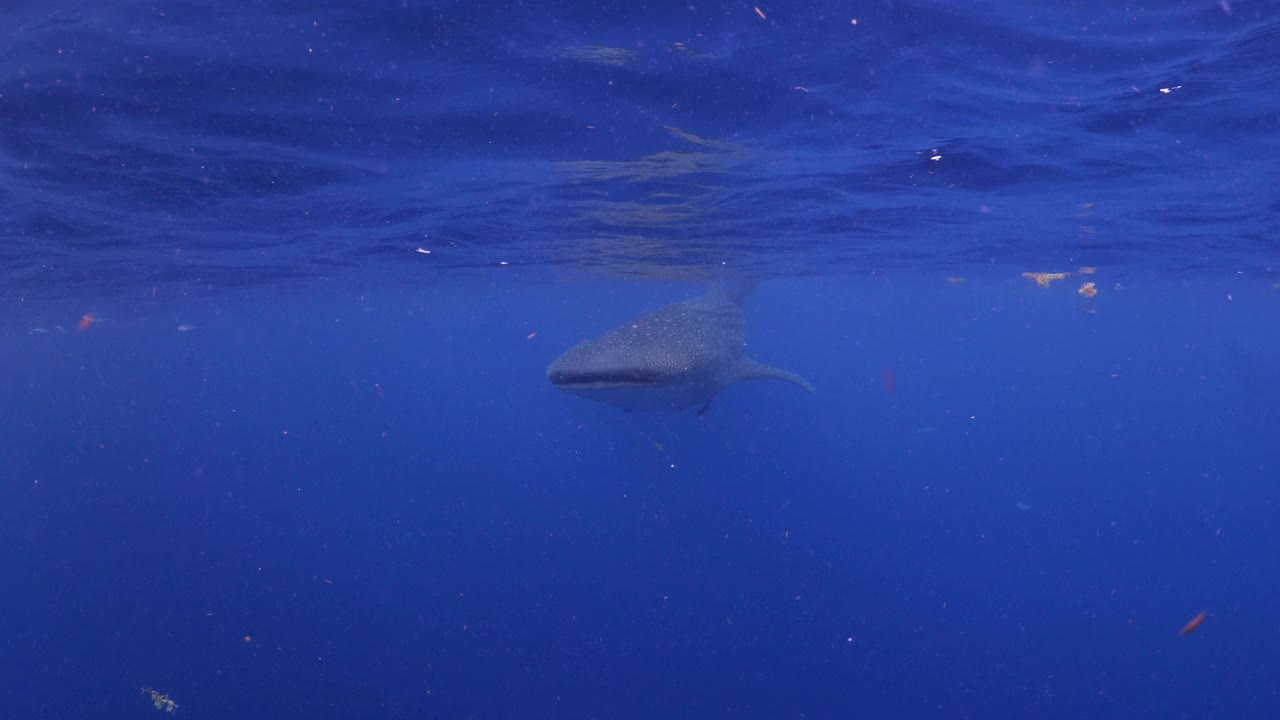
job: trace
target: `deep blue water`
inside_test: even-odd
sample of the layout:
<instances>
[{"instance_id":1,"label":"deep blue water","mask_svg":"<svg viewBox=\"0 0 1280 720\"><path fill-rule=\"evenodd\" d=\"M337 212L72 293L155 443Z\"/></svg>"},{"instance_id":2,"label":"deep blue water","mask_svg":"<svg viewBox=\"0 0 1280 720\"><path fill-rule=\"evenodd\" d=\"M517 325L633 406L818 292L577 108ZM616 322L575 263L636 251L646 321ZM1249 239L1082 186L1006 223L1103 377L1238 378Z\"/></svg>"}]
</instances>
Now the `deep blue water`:
<instances>
[{"instance_id":1,"label":"deep blue water","mask_svg":"<svg viewBox=\"0 0 1280 720\"><path fill-rule=\"evenodd\" d=\"M164 718L141 688L169 695L182 718L211 718L1276 718L1280 705L1280 170L1280 3L1211 1L1149 4L973 2L774 3L8 2L0 15L0 720ZM545 380L547 362L574 343L732 276L765 280L745 306L751 355L805 375L817 394L766 381L728 387L705 413L630 413L563 394ZM1025 272L1067 273L1041 288Z\"/></svg>"}]
</instances>

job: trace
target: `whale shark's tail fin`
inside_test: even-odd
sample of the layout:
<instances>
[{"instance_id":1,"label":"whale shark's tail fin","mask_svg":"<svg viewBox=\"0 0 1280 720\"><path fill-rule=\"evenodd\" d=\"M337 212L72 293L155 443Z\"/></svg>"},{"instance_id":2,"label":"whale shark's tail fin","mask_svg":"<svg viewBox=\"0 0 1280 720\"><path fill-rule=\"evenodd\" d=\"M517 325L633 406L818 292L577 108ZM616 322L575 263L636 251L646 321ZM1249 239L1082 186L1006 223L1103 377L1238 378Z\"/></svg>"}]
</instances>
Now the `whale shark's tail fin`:
<instances>
[{"instance_id":1,"label":"whale shark's tail fin","mask_svg":"<svg viewBox=\"0 0 1280 720\"><path fill-rule=\"evenodd\" d=\"M748 358L743 358L739 363L734 381L754 379L775 379L785 381L797 386L812 394L816 392L812 384L798 374L776 367L763 364Z\"/></svg>"},{"instance_id":2,"label":"whale shark's tail fin","mask_svg":"<svg viewBox=\"0 0 1280 720\"><path fill-rule=\"evenodd\" d=\"M746 299L755 289L759 284L759 280L752 279L744 280L720 281L713 284L707 294L710 298L720 299L738 306L743 305Z\"/></svg>"}]
</instances>

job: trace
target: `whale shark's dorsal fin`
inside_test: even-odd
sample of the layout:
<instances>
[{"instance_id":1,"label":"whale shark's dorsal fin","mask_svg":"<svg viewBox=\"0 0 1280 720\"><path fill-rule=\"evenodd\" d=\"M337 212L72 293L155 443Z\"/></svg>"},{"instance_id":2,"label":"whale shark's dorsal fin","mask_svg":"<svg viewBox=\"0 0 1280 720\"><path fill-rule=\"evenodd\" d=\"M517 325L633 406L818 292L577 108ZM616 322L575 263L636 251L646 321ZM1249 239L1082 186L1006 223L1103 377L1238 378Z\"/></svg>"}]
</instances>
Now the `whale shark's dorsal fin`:
<instances>
[{"instance_id":1,"label":"whale shark's dorsal fin","mask_svg":"<svg viewBox=\"0 0 1280 720\"><path fill-rule=\"evenodd\" d=\"M758 280L749 279L745 280L721 281L715 283L707 290L706 298L720 300L738 306L742 306L747 298L759 284Z\"/></svg>"},{"instance_id":2,"label":"whale shark's dorsal fin","mask_svg":"<svg viewBox=\"0 0 1280 720\"><path fill-rule=\"evenodd\" d=\"M784 381L800 387L810 393L815 393L814 386L798 374L776 367L764 364L748 358L742 358L735 369L734 382L753 379L775 379Z\"/></svg>"}]
</instances>

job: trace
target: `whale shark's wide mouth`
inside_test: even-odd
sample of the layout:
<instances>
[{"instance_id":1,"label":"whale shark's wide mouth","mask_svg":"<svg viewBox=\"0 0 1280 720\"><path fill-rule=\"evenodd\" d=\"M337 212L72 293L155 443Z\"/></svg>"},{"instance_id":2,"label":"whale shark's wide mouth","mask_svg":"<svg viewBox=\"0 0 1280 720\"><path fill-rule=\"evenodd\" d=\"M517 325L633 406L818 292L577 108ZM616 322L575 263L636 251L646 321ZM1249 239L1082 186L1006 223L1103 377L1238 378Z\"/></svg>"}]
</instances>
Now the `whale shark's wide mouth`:
<instances>
[{"instance_id":1,"label":"whale shark's wide mouth","mask_svg":"<svg viewBox=\"0 0 1280 720\"><path fill-rule=\"evenodd\" d=\"M551 383L561 388L584 388L637 387L653 387L660 384L659 373L638 369L614 371L574 371L553 369L548 372L548 378Z\"/></svg>"}]
</instances>

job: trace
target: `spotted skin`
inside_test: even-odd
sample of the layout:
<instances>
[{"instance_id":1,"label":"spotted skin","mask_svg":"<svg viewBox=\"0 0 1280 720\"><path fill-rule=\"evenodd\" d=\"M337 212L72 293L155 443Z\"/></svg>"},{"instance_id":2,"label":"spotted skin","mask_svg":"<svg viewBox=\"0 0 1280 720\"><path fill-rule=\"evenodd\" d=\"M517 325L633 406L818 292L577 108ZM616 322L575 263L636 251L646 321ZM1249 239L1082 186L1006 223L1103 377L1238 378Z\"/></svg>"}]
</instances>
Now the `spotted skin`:
<instances>
[{"instance_id":1,"label":"spotted skin","mask_svg":"<svg viewBox=\"0 0 1280 720\"><path fill-rule=\"evenodd\" d=\"M715 285L706 295L670 305L641 316L598 337L582 341L554 360L546 370L549 382L567 392L632 410L684 410L697 407L704 413L711 400L721 389L741 380L769 378L787 381L813 393L813 386L797 375L744 357L745 333L742 304L754 285L747 283L729 283Z\"/></svg>"}]
</instances>

